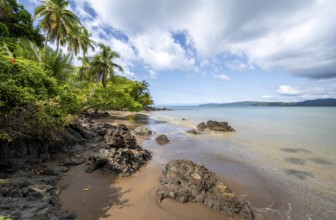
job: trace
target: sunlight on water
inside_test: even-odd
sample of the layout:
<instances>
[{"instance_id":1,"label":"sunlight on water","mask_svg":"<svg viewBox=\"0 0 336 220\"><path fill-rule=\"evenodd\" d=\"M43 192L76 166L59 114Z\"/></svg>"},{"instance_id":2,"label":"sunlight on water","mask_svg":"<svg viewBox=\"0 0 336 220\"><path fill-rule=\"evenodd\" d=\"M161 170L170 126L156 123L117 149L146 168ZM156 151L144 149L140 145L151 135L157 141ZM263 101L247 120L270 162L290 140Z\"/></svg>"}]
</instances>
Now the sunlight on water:
<instances>
[{"instance_id":1,"label":"sunlight on water","mask_svg":"<svg viewBox=\"0 0 336 220\"><path fill-rule=\"evenodd\" d=\"M275 186L288 196L287 205L282 206L284 213L289 211L293 219L336 219L336 123L336 108L302 107L225 107L221 108L189 107L176 107L173 111L155 112L151 114L155 118L166 121L176 126L168 126L161 124L157 129L162 132L169 132L173 135L177 135L179 140L185 138L184 132L189 129L195 128L198 123L209 120L228 121L231 126L236 129L235 133L226 134L210 133L194 136L195 140L203 142L204 150L220 155L226 155L254 167L262 175L273 181Z\"/></svg>"}]
</instances>

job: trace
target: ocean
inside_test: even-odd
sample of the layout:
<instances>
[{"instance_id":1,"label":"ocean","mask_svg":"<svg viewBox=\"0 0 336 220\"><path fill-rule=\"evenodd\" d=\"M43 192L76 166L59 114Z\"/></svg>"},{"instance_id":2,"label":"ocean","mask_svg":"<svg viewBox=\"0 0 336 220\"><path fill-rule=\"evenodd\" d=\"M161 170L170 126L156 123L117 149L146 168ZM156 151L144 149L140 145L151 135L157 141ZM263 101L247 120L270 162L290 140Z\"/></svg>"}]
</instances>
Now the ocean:
<instances>
[{"instance_id":1,"label":"ocean","mask_svg":"<svg viewBox=\"0 0 336 220\"><path fill-rule=\"evenodd\" d=\"M209 169L214 171L228 183L231 187L248 200L256 207L257 219L336 219L336 108L328 107L171 107L173 111L165 111L151 112L147 121L148 127L157 133L165 133L172 142L167 146L157 147L153 139L149 139L143 143L154 152L154 162L165 163L172 159L190 159L196 162L206 165ZM197 135L186 134L186 130L195 129L198 123L209 120L226 121L237 131L228 133L207 132Z\"/></svg>"}]
</instances>

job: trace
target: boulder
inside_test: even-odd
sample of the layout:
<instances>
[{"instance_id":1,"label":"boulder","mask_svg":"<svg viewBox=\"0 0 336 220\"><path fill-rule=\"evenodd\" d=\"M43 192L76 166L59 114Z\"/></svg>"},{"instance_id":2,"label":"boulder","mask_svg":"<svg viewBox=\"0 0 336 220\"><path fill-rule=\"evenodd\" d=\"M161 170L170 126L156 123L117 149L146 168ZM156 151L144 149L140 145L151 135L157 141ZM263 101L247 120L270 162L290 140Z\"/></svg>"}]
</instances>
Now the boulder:
<instances>
[{"instance_id":1,"label":"boulder","mask_svg":"<svg viewBox=\"0 0 336 220\"><path fill-rule=\"evenodd\" d=\"M203 122L202 122L198 124L197 127L198 130L202 131L206 129L207 129L207 125Z\"/></svg>"},{"instance_id":2,"label":"boulder","mask_svg":"<svg viewBox=\"0 0 336 220\"><path fill-rule=\"evenodd\" d=\"M90 128L95 132L101 135L102 136L106 135L107 131L112 129L112 130L117 128L118 127L107 123L101 122L94 122Z\"/></svg>"},{"instance_id":3,"label":"boulder","mask_svg":"<svg viewBox=\"0 0 336 220\"><path fill-rule=\"evenodd\" d=\"M189 160L173 160L167 164L160 179L162 186L158 189L156 193L160 202L165 198L169 198L179 202L197 202L202 203L213 209L226 213L232 216L239 215L246 219L254 219L254 214L248 202L238 196L223 182L212 172L202 165L196 164Z\"/></svg>"},{"instance_id":4,"label":"boulder","mask_svg":"<svg viewBox=\"0 0 336 220\"><path fill-rule=\"evenodd\" d=\"M187 133L191 134L196 135L200 133L195 130L194 129L186 131L186 133Z\"/></svg>"},{"instance_id":5,"label":"boulder","mask_svg":"<svg viewBox=\"0 0 336 220\"><path fill-rule=\"evenodd\" d=\"M229 122L221 122L209 120L208 122L207 120L207 126L209 129L210 130L221 132L232 132L236 131L227 123Z\"/></svg>"},{"instance_id":6,"label":"boulder","mask_svg":"<svg viewBox=\"0 0 336 220\"><path fill-rule=\"evenodd\" d=\"M150 136L152 135L152 131L149 129L143 126L140 126L134 129L135 134L142 136Z\"/></svg>"},{"instance_id":7,"label":"boulder","mask_svg":"<svg viewBox=\"0 0 336 220\"><path fill-rule=\"evenodd\" d=\"M114 148L137 148L136 138L132 135L130 131L125 124L123 124L119 123L116 129L109 129L104 137L105 139L105 143L111 147Z\"/></svg>"},{"instance_id":8,"label":"boulder","mask_svg":"<svg viewBox=\"0 0 336 220\"><path fill-rule=\"evenodd\" d=\"M161 134L159 135L155 138L155 139L158 144L163 145L169 143L170 141L166 135L162 134Z\"/></svg>"},{"instance_id":9,"label":"boulder","mask_svg":"<svg viewBox=\"0 0 336 220\"><path fill-rule=\"evenodd\" d=\"M84 119L78 119L71 123L69 127L76 132L78 132L80 136L78 136L78 138L82 138L81 137L87 140L95 140L96 136L97 138L97 133L86 128L87 127L82 125L85 123L89 123Z\"/></svg>"},{"instance_id":10,"label":"boulder","mask_svg":"<svg viewBox=\"0 0 336 220\"><path fill-rule=\"evenodd\" d=\"M126 148L122 149L123 148L116 149L115 147L110 149L100 149L95 153L91 155L89 159L92 163L86 171L90 173L91 172L101 167L104 173L108 174L115 173L122 177L129 176L131 175L149 160L151 159L151 154L146 150L138 150Z\"/></svg>"}]
</instances>

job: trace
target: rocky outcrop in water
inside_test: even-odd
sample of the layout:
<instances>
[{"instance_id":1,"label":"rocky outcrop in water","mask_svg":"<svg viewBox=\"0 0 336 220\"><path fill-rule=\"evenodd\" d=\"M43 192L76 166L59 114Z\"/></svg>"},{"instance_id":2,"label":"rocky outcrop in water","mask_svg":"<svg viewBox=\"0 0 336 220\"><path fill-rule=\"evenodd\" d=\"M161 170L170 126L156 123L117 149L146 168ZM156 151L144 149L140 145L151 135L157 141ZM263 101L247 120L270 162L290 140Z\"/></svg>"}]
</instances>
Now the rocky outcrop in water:
<instances>
[{"instance_id":1,"label":"rocky outcrop in water","mask_svg":"<svg viewBox=\"0 0 336 220\"><path fill-rule=\"evenodd\" d=\"M203 122L202 122L198 124L197 127L198 130L202 131L206 129L207 129L207 125Z\"/></svg>"},{"instance_id":2,"label":"rocky outcrop in water","mask_svg":"<svg viewBox=\"0 0 336 220\"><path fill-rule=\"evenodd\" d=\"M187 133L191 134L196 135L200 133L195 130L194 129L186 131L186 133Z\"/></svg>"},{"instance_id":3,"label":"rocky outcrop in water","mask_svg":"<svg viewBox=\"0 0 336 220\"><path fill-rule=\"evenodd\" d=\"M153 132L149 129L143 126L140 126L134 129L135 134L142 136L151 136Z\"/></svg>"},{"instance_id":4,"label":"rocky outcrop in water","mask_svg":"<svg viewBox=\"0 0 336 220\"><path fill-rule=\"evenodd\" d=\"M143 110L146 111L172 111L172 109L169 109L165 107L161 108L148 106Z\"/></svg>"},{"instance_id":5,"label":"rocky outcrop in water","mask_svg":"<svg viewBox=\"0 0 336 220\"><path fill-rule=\"evenodd\" d=\"M197 126L197 127L199 131L203 131L207 129L211 131L224 132L232 132L236 131L227 123L229 122L221 122L209 120L206 124L203 122L199 123Z\"/></svg>"},{"instance_id":6,"label":"rocky outcrop in water","mask_svg":"<svg viewBox=\"0 0 336 220\"><path fill-rule=\"evenodd\" d=\"M159 135L155 138L155 139L158 144L163 145L169 143L170 141L166 135L162 134L161 134Z\"/></svg>"},{"instance_id":7,"label":"rocky outcrop in water","mask_svg":"<svg viewBox=\"0 0 336 220\"><path fill-rule=\"evenodd\" d=\"M239 215L246 219L254 219L254 214L248 202L234 194L224 182L220 181L216 174L210 171L206 167L194 163L188 160L173 160L167 164L160 179L162 186L157 191L157 195L160 202L166 198L169 198L179 202L197 202L202 203L218 211L224 212L232 216Z\"/></svg>"}]
</instances>

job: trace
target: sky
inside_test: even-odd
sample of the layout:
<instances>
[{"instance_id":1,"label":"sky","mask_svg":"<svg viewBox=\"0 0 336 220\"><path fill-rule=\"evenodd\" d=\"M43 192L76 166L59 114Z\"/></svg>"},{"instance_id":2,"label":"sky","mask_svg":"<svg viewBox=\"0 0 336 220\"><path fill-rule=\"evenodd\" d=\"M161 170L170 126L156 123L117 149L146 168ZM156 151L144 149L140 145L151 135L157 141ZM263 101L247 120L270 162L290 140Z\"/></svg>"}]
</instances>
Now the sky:
<instances>
[{"instance_id":1,"label":"sky","mask_svg":"<svg viewBox=\"0 0 336 220\"><path fill-rule=\"evenodd\" d=\"M106 44L120 53L122 58L114 61L124 67L125 71L119 74L132 79L149 81L151 93L156 105L195 105L205 103L223 103L241 101L299 101L320 98L336 98L336 0L330 0L213 0L70 0L70 8L80 19L82 23L90 32L94 41ZM31 13L41 0L19 0ZM96 52L90 51L91 56Z\"/></svg>"}]
</instances>

